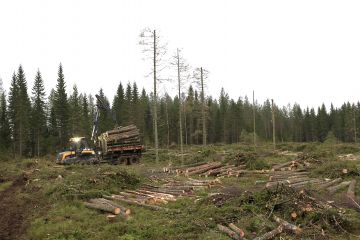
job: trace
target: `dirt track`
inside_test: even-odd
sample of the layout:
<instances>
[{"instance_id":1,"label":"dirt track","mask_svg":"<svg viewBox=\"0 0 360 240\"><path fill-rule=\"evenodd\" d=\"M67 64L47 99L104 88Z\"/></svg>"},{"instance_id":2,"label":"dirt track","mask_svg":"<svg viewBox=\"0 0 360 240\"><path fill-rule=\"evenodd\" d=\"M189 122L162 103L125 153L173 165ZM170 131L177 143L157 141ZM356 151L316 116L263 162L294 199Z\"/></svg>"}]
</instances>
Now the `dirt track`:
<instances>
[{"instance_id":1,"label":"dirt track","mask_svg":"<svg viewBox=\"0 0 360 240\"><path fill-rule=\"evenodd\" d=\"M18 198L18 194L23 192L26 182L26 178L19 176L12 184L10 187L0 193L0 239L3 240L23 239L23 235L26 231L28 224L27 217L30 213L33 208L33 204L26 199L22 197Z\"/></svg>"}]
</instances>

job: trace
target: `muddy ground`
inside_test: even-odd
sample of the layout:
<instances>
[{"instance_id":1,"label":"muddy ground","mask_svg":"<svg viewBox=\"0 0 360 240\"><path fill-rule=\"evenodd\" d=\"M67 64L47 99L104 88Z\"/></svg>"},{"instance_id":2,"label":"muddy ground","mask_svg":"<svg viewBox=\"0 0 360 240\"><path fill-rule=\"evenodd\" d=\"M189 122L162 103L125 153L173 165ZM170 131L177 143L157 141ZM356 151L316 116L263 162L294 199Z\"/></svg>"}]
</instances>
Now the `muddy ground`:
<instances>
[{"instance_id":1,"label":"muddy ground","mask_svg":"<svg viewBox=\"0 0 360 240\"><path fill-rule=\"evenodd\" d=\"M23 237L29 224L27 220L32 211L36 206L35 200L30 200L25 193L25 187L27 180L25 176L20 176L14 180L10 187L0 192L0 239L5 240L22 239L26 239ZM18 196L24 196L20 198Z\"/></svg>"}]
</instances>

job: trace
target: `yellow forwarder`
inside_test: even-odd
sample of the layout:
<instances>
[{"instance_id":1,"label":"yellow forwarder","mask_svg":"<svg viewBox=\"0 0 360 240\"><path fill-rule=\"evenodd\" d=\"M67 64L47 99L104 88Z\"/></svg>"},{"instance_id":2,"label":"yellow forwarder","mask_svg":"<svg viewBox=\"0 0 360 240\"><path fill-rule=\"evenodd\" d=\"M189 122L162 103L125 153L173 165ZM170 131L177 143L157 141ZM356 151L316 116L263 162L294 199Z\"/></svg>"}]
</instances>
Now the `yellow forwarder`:
<instances>
[{"instance_id":1,"label":"yellow forwarder","mask_svg":"<svg viewBox=\"0 0 360 240\"><path fill-rule=\"evenodd\" d=\"M98 127L99 123L100 109L104 109L107 111L111 111L102 102L101 98L97 95L95 95L97 99L97 104L91 139L94 142L95 150L91 148L86 138L84 137L74 137L69 139L69 150L59 153L56 160L57 164L71 164L75 163L92 164L103 162L107 162L115 164L122 163L130 164L138 161L145 147L140 142L140 136L139 129L134 125L130 125L123 127L120 126L98 135Z\"/></svg>"},{"instance_id":2,"label":"yellow forwarder","mask_svg":"<svg viewBox=\"0 0 360 240\"><path fill-rule=\"evenodd\" d=\"M94 150L90 148L88 143L85 137L74 137L69 139L69 149L70 150L59 153L57 157L56 162L60 164L85 163L90 164L97 163L99 162L99 158Z\"/></svg>"}]
</instances>

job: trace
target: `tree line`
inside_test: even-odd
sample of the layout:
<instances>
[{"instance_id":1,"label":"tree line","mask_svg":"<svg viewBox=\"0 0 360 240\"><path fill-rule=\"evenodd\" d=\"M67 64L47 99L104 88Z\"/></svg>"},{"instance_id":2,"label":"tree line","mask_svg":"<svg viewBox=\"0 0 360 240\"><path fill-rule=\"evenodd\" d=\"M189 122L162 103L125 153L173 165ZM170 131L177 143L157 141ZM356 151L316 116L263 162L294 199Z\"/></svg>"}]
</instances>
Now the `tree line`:
<instances>
[{"instance_id":1,"label":"tree line","mask_svg":"<svg viewBox=\"0 0 360 240\"><path fill-rule=\"evenodd\" d=\"M2 152L10 152L17 156L39 156L53 153L66 148L68 139L73 136L81 136L90 137L97 102L91 94L80 93L75 84L71 93L67 92L63 68L60 63L58 70L57 84L47 97L41 72L37 71L32 89L28 90L27 82L24 70L21 65L13 75L8 93L0 87L0 147ZM262 104L250 102L247 96L232 100L222 88L218 99L211 96L203 96L199 87L190 84L186 90L173 97L168 95L158 96L156 100L158 123L158 143L160 147L165 148L180 145L180 135L186 145L199 144L228 143L251 142L253 130L253 111L255 111L256 137L264 141L271 141L273 134L271 101L267 100ZM312 108L303 109L297 104L281 107L274 105L276 123L274 128L277 141L289 141L302 142L325 141L329 134L334 135L339 141L350 142L356 142L360 119L360 103L355 104L345 103L337 109L332 105L328 110L324 104L316 109ZM124 84L120 82L112 102L111 103L101 88L98 94L107 107L100 110L99 133L111 129L117 125L135 124L140 128L143 144L150 146L154 145L154 94L143 89L139 91L136 82ZM182 125L181 134L179 126L180 121Z\"/></svg>"}]
</instances>

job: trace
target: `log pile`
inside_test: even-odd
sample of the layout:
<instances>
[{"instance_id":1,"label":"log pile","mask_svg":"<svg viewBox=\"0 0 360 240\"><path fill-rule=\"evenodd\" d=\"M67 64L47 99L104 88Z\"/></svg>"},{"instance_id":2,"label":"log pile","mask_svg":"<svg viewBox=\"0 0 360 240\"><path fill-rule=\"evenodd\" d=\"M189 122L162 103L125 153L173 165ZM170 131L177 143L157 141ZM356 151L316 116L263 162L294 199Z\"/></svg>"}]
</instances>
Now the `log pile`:
<instances>
[{"instance_id":1,"label":"log pile","mask_svg":"<svg viewBox=\"0 0 360 240\"><path fill-rule=\"evenodd\" d=\"M185 181L175 180L169 182L162 185L164 186L161 187L165 188L176 189L181 190L179 189L188 190L194 190L210 188L217 186L219 186L221 183L219 179L211 180L201 180L189 178L189 179Z\"/></svg>"},{"instance_id":2,"label":"log pile","mask_svg":"<svg viewBox=\"0 0 360 240\"><path fill-rule=\"evenodd\" d=\"M331 179L309 178L309 172L305 171L279 171L277 172L272 172L269 177L269 179L265 186L267 189L275 188L281 185L287 186L296 189L301 189L309 187L321 190L325 190L332 194L340 190L345 188L350 185L354 185L353 181L342 181L342 178Z\"/></svg>"},{"instance_id":3,"label":"log pile","mask_svg":"<svg viewBox=\"0 0 360 240\"><path fill-rule=\"evenodd\" d=\"M231 165L229 164L225 165L218 162L206 163L208 162L202 162L177 168L175 168L171 171L175 171L178 174L182 174L186 176L192 176L197 175L201 177L238 177L244 174L248 173L252 174L267 173L267 170L246 170L246 164L238 165Z\"/></svg>"},{"instance_id":4,"label":"log pile","mask_svg":"<svg viewBox=\"0 0 360 240\"><path fill-rule=\"evenodd\" d=\"M286 231L296 235L298 235L302 233L302 229L301 228L282 219L274 215L273 214L273 219L278 225L276 228L262 235L255 238L254 240L267 240L272 239L283 232ZM217 224L217 227L219 231L225 234L234 240L245 239L245 234L243 230L238 227L233 223L229 223L227 228L225 225Z\"/></svg>"},{"instance_id":5,"label":"log pile","mask_svg":"<svg viewBox=\"0 0 360 240\"><path fill-rule=\"evenodd\" d=\"M194 190L208 188L219 185L221 181L217 180L200 180L188 178L190 179L183 181L173 179L169 180L165 183L159 186L149 185L151 184L145 184L141 187L135 190L128 190L122 191L117 194L109 195L104 195L103 198L111 200L116 200L128 204L140 206L146 208L153 210L163 210L168 211L169 209L160 206L158 205L166 204L170 202L175 202L179 197L183 197L185 196L190 197L195 196Z\"/></svg>"},{"instance_id":6,"label":"log pile","mask_svg":"<svg viewBox=\"0 0 360 240\"><path fill-rule=\"evenodd\" d=\"M291 161L280 164L278 164L272 167L272 171L294 171L302 169L305 169L309 167L310 165L310 163L308 161L304 160L293 160L295 161Z\"/></svg>"},{"instance_id":7,"label":"log pile","mask_svg":"<svg viewBox=\"0 0 360 240\"><path fill-rule=\"evenodd\" d=\"M107 147L116 146L122 146L139 145L140 143L140 136L139 129L134 125L128 125L130 126L121 127L121 126L109 131L102 133L99 137L100 141L104 142L107 146Z\"/></svg>"}]
</instances>

